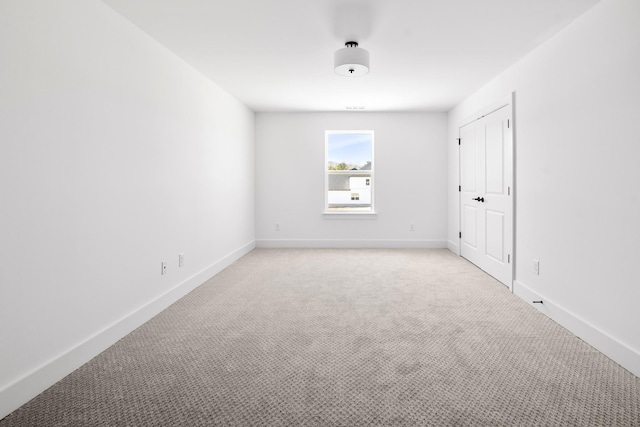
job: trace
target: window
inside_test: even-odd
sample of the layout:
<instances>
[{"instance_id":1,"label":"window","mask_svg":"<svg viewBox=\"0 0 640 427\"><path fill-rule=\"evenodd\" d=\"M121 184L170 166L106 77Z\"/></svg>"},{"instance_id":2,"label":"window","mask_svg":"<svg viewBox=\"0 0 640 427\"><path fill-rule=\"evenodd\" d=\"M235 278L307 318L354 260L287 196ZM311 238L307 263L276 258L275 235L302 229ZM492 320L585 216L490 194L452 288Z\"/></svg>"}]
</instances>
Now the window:
<instances>
[{"instance_id":1,"label":"window","mask_svg":"<svg viewBox=\"0 0 640 427\"><path fill-rule=\"evenodd\" d=\"M374 172L373 163L373 149L374 131L325 131L325 181L326 185L325 198L325 213L374 213L373 204L374 200L373 193Z\"/></svg>"}]
</instances>

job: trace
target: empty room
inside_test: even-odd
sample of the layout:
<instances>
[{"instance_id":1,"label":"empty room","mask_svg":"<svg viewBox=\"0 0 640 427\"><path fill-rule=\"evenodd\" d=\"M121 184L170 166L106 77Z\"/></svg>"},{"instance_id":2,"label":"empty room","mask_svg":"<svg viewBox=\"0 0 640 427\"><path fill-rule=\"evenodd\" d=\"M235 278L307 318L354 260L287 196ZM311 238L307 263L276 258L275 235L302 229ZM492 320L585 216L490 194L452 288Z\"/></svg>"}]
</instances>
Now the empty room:
<instances>
[{"instance_id":1,"label":"empty room","mask_svg":"<svg viewBox=\"0 0 640 427\"><path fill-rule=\"evenodd\" d=\"M0 426L189 425L261 426L592 425L640 426L640 248L640 4L639 0L0 0Z\"/></svg>"}]
</instances>

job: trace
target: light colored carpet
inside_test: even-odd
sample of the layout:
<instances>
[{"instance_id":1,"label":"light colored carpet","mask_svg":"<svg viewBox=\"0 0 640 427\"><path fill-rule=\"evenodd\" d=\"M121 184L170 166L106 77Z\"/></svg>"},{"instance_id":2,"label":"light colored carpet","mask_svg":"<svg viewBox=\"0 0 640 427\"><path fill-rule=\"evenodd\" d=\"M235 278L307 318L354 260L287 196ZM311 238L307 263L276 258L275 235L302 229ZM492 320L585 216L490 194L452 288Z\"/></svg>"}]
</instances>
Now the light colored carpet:
<instances>
[{"instance_id":1,"label":"light colored carpet","mask_svg":"<svg viewBox=\"0 0 640 427\"><path fill-rule=\"evenodd\" d=\"M640 379L630 373L508 292L507 288L448 250L293 250L257 249L0 422L0 426L139 426L146 425L305 426L546 425L561 426L640 425Z\"/></svg>"}]
</instances>

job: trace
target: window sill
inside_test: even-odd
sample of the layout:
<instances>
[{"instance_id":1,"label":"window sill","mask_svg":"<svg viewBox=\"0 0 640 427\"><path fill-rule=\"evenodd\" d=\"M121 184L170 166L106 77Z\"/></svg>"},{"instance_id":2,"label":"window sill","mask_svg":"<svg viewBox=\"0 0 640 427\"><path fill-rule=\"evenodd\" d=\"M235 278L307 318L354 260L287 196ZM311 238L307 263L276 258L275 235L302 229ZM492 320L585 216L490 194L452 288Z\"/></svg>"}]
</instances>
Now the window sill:
<instances>
[{"instance_id":1,"label":"window sill","mask_svg":"<svg viewBox=\"0 0 640 427\"><path fill-rule=\"evenodd\" d=\"M323 212L322 215L323 219L334 220L339 220L343 219L350 220L373 220L377 219L377 212Z\"/></svg>"}]
</instances>

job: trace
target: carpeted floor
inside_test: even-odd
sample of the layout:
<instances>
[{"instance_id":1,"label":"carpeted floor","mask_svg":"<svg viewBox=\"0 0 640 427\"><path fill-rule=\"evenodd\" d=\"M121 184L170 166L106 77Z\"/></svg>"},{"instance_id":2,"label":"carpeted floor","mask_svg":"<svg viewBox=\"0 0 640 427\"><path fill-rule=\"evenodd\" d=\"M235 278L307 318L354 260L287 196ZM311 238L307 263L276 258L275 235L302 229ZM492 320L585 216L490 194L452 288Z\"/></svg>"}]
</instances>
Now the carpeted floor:
<instances>
[{"instance_id":1,"label":"carpeted floor","mask_svg":"<svg viewBox=\"0 0 640 427\"><path fill-rule=\"evenodd\" d=\"M640 425L640 380L509 292L506 287L447 250L287 250L257 249L0 422L0 426L195 426L208 425L243 426L375 426L478 425L623 426Z\"/></svg>"}]
</instances>

